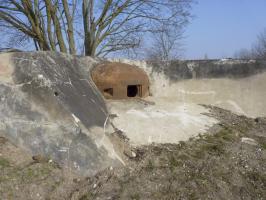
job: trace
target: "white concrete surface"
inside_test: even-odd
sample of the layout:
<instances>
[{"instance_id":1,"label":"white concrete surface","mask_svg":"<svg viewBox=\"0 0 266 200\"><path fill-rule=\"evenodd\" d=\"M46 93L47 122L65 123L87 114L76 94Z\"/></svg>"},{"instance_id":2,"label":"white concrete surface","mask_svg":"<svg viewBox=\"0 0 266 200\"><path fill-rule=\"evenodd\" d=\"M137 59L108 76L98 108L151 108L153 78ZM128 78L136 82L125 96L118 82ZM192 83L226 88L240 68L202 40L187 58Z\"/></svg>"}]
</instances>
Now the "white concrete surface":
<instances>
[{"instance_id":1,"label":"white concrete surface","mask_svg":"<svg viewBox=\"0 0 266 200\"><path fill-rule=\"evenodd\" d=\"M176 82L171 83L164 79L157 79L153 82L152 86L153 92L154 97L170 97L175 98L182 102L191 103L212 105L220 107L225 109L230 110L235 113L252 117L266 116L266 72L259 74L250 76L245 78L231 79L227 78L205 79L195 79L183 80Z\"/></svg>"},{"instance_id":2,"label":"white concrete surface","mask_svg":"<svg viewBox=\"0 0 266 200\"><path fill-rule=\"evenodd\" d=\"M115 126L124 132L130 140L133 145L142 145L152 143L177 143L180 141L184 141L192 137L205 132L211 126L217 122L216 120L200 113L209 112L206 108L193 103L186 103L178 101L176 98L157 98L155 99L149 98L146 100L154 101L156 105L145 105L141 102L133 101L126 103L122 101L108 101L108 105L111 114L116 114L119 116L112 120Z\"/></svg>"}]
</instances>

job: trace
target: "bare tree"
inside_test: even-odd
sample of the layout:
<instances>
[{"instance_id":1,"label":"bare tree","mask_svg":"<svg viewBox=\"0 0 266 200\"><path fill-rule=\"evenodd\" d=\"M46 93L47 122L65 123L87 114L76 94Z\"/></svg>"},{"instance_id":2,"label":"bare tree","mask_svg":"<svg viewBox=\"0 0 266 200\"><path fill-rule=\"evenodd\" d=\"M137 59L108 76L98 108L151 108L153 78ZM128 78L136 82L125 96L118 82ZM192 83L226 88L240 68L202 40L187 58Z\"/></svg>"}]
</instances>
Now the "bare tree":
<instances>
[{"instance_id":1,"label":"bare tree","mask_svg":"<svg viewBox=\"0 0 266 200\"><path fill-rule=\"evenodd\" d=\"M66 0L59 1L55 0L5 0L4 2L2 1L0 5L0 12L1 26L8 30L12 32L16 31L17 34L22 34L26 38L31 38L34 43L37 50L50 50L55 51L68 52L75 55L75 48L73 24L72 20L75 12L70 12L69 5ZM73 10L76 6L74 5L75 1L71 1L73 2L72 6Z\"/></svg>"},{"instance_id":2,"label":"bare tree","mask_svg":"<svg viewBox=\"0 0 266 200\"><path fill-rule=\"evenodd\" d=\"M246 49L242 48L244 49L240 49L239 51L235 52L234 57L234 58L241 59L253 59L254 57L254 56L251 50Z\"/></svg>"},{"instance_id":3,"label":"bare tree","mask_svg":"<svg viewBox=\"0 0 266 200\"><path fill-rule=\"evenodd\" d=\"M252 52L253 56L258 59L266 59L266 28L263 32L258 35L257 41L253 47Z\"/></svg>"},{"instance_id":4,"label":"bare tree","mask_svg":"<svg viewBox=\"0 0 266 200\"><path fill-rule=\"evenodd\" d=\"M246 49L242 49L239 51L235 53L234 57L241 59L266 59L266 29L258 35L257 40L254 44L251 50Z\"/></svg>"},{"instance_id":5,"label":"bare tree","mask_svg":"<svg viewBox=\"0 0 266 200\"><path fill-rule=\"evenodd\" d=\"M83 40L85 54L91 56L104 56L111 52L122 51L138 47L141 41L147 33L153 32L157 34L161 30L157 27L170 27L174 29L179 30L190 17L190 7L193 0L96 0L6 0L0 2L0 14L1 26L11 30L16 30L32 40L36 46L36 49L68 52L72 54L76 54L76 44Z\"/></svg>"},{"instance_id":6,"label":"bare tree","mask_svg":"<svg viewBox=\"0 0 266 200\"><path fill-rule=\"evenodd\" d=\"M98 1L98 7L101 7L100 12L95 12L92 10L97 8L93 0L83 0L87 3L82 5L87 8L85 13L90 13L90 16L83 15L87 21L83 24L90 24L84 28L86 37L85 40L86 55L105 55L111 52L135 48L139 46L141 39L145 33L149 33L151 32L156 33L161 32L161 27L171 27L174 29L179 30L188 19L190 16L190 10L191 0L123 0L125 1L117 0L110 0Z\"/></svg>"},{"instance_id":7,"label":"bare tree","mask_svg":"<svg viewBox=\"0 0 266 200\"><path fill-rule=\"evenodd\" d=\"M183 34L182 27L179 27L179 29L173 29L170 27L163 27L163 28L152 36L152 44L149 50L147 50L147 55L148 59L153 60L169 61L172 60L177 59L180 57L181 45L180 41L182 38Z\"/></svg>"}]
</instances>

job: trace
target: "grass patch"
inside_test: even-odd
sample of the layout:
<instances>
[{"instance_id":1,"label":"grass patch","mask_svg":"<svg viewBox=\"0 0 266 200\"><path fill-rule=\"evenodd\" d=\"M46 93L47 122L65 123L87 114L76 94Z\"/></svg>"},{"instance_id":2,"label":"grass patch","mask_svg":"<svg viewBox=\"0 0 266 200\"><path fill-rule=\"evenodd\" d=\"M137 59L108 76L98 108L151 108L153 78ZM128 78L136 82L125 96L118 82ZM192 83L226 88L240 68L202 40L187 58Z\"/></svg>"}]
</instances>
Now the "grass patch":
<instances>
[{"instance_id":1,"label":"grass patch","mask_svg":"<svg viewBox=\"0 0 266 200\"><path fill-rule=\"evenodd\" d=\"M235 141L236 137L236 136L231 129L222 129L222 130L218 132L218 133L213 136L218 138L218 139L220 138L226 141L231 141L231 142Z\"/></svg>"},{"instance_id":2,"label":"grass patch","mask_svg":"<svg viewBox=\"0 0 266 200\"><path fill-rule=\"evenodd\" d=\"M79 200L92 200L93 199L93 195L89 192L90 193L87 193L80 197Z\"/></svg>"},{"instance_id":3,"label":"grass patch","mask_svg":"<svg viewBox=\"0 0 266 200\"><path fill-rule=\"evenodd\" d=\"M219 156L225 153L224 146L221 142L220 144L218 143L216 144L206 144L202 145L201 150L210 153L208 154L217 155Z\"/></svg>"},{"instance_id":4,"label":"grass patch","mask_svg":"<svg viewBox=\"0 0 266 200\"><path fill-rule=\"evenodd\" d=\"M225 144L228 142L232 142L236 140L236 136L234 134L231 130L224 129L219 132L213 135L206 135L206 136L199 139L198 141L198 145L195 144L195 145L191 151L191 156L198 159L204 159L205 155L208 154L212 155L219 156L223 155L225 152Z\"/></svg>"},{"instance_id":5,"label":"grass patch","mask_svg":"<svg viewBox=\"0 0 266 200\"><path fill-rule=\"evenodd\" d=\"M154 169L154 165L152 161L153 160L149 160L147 165L146 168L148 171L152 171Z\"/></svg>"},{"instance_id":6,"label":"grass patch","mask_svg":"<svg viewBox=\"0 0 266 200\"><path fill-rule=\"evenodd\" d=\"M10 167L10 163L7 159L3 158L0 158L0 167L2 168L6 167Z\"/></svg>"},{"instance_id":7,"label":"grass patch","mask_svg":"<svg viewBox=\"0 0 266 200\"><path fill-rule=\"evenodd\" d=\"M34 180L42 179L50 175L51 171L52 171L51 166L47 166L46 164L44 165L37 166L33 165L31 167L27 168L22 171L21 170L20 176L22 180L26 182L30 182Z\"/></svg>"},{"instance_id":8,"label":"grass patch","mask_svg":"<svg viewBox=\"0 0 266 200\"><path fill-rule=\"evenodd\" d=\"M261 143L261 147L266 150L266 143Z\"/></svg>"},{"instance_id":9,"label":"grass patch","mask_svg":"<svg viewBox=\"0 0 266 200\"><path fill-rule=\"evenodd\" d=\"M262 148L262 149L266 150L266 141L264 137L263 139L261 138L258 140L260 145Z\"/></svg>"},{"instance_id":10,"label":"grass patch","mask_svg":"<svg viewBox=\"0 0 266 200\"><path fill-rule=\"evenodd\" d=\"M169 160L169 165L172 172L174 169L175 168L182 165L181 161L177 160L174 156L171 156Z\"/></svg>"},{"instance_id":11,"label":"grass patch","mask_svg":"<svg viewBox=\"0 0 266 200\"><path fill-rule=\"evenodd\" d=\"M178 157L178 159L183 160L181 161L188 160L190 158L187 154L181 153L183 154L179 154Z\"/></svg>"},{"instance_id":12,"label":"grass patch","mask_svg":"<svg viewBox=\"0 0 266 200\"><path fill-rule=\"evenodd\" d=\"M231 142L235 141L237 137L236 136L232 130L228 128L223 128L223 129L216 133L217 134L210 135L206 135L205 138L202 139L206 141L209 143L214 143L218 141L221 142L228 141L226 142Z\"/></svg>"},{"instance_id":13,"label":"grass patch","mask_svg":"<svg viewBox=\"0 0 266 200\"><path fill-rule=\"evenodd\" d=\"M195 148L195 150L191 152L191 156L194 158L199 159L203 159L205 156L206 151L203 149L202 148L202 147L201 147L196 150Z\"/></svg>"},{"instance_id":14,"label":"grass patch","mask_svg":"<svg viewBox=\"0 0 266 200\"><path fill-rule=\"evenodd\" d=\"M140 195L138 194L131 194L130 197L132 200L140 200Z\"/></svg>"},{"instance_id":15,"label":"grass patch","mask_svg":"<svg viewBox=\"0 0 266 200\"><path fill-rule=\"evenodd\" d=\"M180 165L181 164L177 161L179 160L176 160L174 156L171 156L169 162L171 167L176 167Z\"/></svg>"}]
</instances>

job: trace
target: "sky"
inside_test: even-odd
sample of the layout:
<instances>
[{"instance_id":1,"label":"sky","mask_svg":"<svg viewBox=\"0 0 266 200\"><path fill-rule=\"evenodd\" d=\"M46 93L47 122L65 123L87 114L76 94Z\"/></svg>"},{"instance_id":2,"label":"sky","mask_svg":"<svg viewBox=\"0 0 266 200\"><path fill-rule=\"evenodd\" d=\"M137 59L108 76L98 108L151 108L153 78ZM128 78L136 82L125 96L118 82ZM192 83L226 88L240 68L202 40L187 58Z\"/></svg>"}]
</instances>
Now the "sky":
<instances>
[{"instance_id":1,"label":"sky","mask_svg":"<svg viewBox=\"0 0 266 200\"><path fill-rule=\"evenodd\" d=\"M184 46L185 51L183 56L187 59L202 59L206 54L208 58L225 58L232 57L236 51L244 48L249 49L256 40L258 34L266 28L266 0L198 0L197 4L193 5L192 12L194 18L188 26L185 33Z\"/></svg>"}]
</instances>

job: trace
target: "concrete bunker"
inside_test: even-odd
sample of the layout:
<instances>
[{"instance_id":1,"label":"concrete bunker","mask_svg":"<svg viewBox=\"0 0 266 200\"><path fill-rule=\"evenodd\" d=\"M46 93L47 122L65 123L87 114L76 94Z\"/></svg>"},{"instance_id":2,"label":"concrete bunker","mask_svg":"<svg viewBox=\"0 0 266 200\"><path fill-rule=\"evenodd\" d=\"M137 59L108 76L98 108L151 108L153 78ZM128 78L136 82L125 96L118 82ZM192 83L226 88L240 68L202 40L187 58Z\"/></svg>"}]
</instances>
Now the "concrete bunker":
<instances>
[{"instance_id":1,"label":"concrete bunker","mask_svg":"<svg viewBox=\"0 0 266 200\"><path fill-rule=\"evenodd\" d=\"M127 64L115 62L107 62L109 63L104 63L97 66L92 70L92 78L98 88L104 96L105 98L110 99L122 99L135 98L139 97L140 98L147 97L149 94L149 80L148 76L145 71L135 66Z\"/></svg>"}]
</instances>

